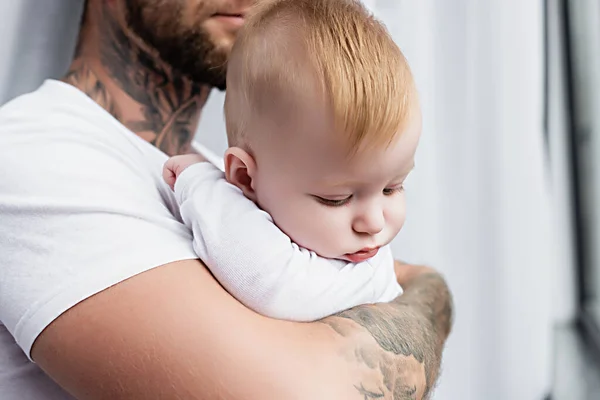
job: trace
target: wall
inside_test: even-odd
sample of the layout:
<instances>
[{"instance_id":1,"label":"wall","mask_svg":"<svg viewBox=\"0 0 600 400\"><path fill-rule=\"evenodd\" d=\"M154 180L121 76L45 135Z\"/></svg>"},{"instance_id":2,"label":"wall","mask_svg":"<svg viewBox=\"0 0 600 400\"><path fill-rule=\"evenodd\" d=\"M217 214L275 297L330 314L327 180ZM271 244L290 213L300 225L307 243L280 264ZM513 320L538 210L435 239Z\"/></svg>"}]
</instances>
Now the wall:
<instances>
[{"instance_id":1,"label":"wall","mask_svg":"<svg viewBox=\"0 0 600 400\"><path fill-rule=\"evenodd\" d=\"M75 45L76 34L79 26L79 17L83 4L82 0L21 0L17 1L0 1L0 15L2 19L0 26L0 32L2 39L0 46L0 104L9 99L21 93L33 90L47 77L58 77L66 70Z\"/></svg>"}]
</instances>

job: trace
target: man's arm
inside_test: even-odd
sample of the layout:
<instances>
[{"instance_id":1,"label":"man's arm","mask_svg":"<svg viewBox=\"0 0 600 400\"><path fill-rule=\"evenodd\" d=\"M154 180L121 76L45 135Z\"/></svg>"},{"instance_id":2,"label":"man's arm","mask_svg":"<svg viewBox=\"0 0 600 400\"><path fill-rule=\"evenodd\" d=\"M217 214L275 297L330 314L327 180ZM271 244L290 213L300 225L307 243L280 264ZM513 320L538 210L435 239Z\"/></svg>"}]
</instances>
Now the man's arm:
<instances>
[{"instance_id":1,"label":"man's arm","mask_svg":"<svg viewBox=\"0 0 600 400\"><path fill-rule=\"evenodd\" d=\"M363 380L355 384L356 390L364 394L364 399L378 398L393 399L415 399L428 398L438 378L443 348L452 326L453 306L451 295L443 278L434 270L427 267L410 265L396 262L396 275L404 290L404 294L388 304L368 305L360 306L321 321L333 328L341 337L352 338L354 329L358 326L362 327L375 341L377 345L366 347L364 341L359 341L353 346L348 342L348 356L355 362L371 368L375 377L367 377L375 380L370 385Z\"/></svg>"},{"instance_id":2,"label":"man's arm","mask_svg":"<svg viewBox=\"0 0 600 400\"><path fill-rule=\"evenodd\" d=\"M437 275L417 276L407 284L406 293L393 303L376 306L359 307L318 323L303 324L269 319L249 311L223 290L198 261L190 260L166 265L135 276L80 303L56 319L36 340L32 352L34 360L55 380L78 399L257 399L369 399L373 398L420 399L429 391L437 373L443 344L449 328L449 299L446 287Z\"/></svg>"}]
</instances>

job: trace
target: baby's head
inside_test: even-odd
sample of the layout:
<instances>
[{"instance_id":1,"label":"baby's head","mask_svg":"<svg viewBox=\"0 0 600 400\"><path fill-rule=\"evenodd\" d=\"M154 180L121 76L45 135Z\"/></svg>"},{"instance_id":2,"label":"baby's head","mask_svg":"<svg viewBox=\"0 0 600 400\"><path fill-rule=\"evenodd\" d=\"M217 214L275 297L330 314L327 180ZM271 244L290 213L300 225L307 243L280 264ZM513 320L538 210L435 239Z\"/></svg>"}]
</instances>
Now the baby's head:
<instances>
[{"instance_id":1,"label":"baby's head","mask_svg":"<svg viewBox=\"0 0 600 400\"><path fill-rule=\"evenodd\" d=\"M262 5L249 20L233 49L228 66L225 111L229 145L225 158L227 178L273 217L275 224L298 244L324 257L360 261L374 255L375 251L360 251L388 244L400 230L405 218L403 182L412 169L421 127L419 106L412 76L406 60L382 24L375 20L359 2L354 0L274 0Z\"/></svg>"}]
</instances>

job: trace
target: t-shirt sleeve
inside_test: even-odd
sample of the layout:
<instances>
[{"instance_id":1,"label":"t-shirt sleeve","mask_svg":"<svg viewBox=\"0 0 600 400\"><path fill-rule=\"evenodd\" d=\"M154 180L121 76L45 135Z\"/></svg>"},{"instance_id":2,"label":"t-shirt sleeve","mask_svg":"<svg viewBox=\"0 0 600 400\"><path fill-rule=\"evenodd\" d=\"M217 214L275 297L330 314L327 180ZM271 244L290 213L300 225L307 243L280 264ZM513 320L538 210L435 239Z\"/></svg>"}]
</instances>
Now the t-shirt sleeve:
<instances>
[{"instance_id":1,"label":"t-shirt sleeve","mask_svg":"<svg viewBox=\"0 0 600 400\"><path fill-rule=\"evenodd\" d=\"M199 163L187 168L178 178L175 187L175 192L183 220L194 233L194 249L221 284L240 301L250 308L264 315L275 318L298 321L313 321L358 305L391 300L402 292L395 278L393 257L387 246L381 249L380 254L367 262L353 263L323 258L311 251L301 248L274 224L269 214L245 197L238 188L225 181L223 172L209 163Z\"/></svg>"},{"instance_id":2,"label":"t-shirt sleeve","mask_svg":"<svg viewBox=\"0 0 600 400\"><path fill-rule=\"evenodd\" d=\"M178 260L196 258L192 245L190 232L169 210L158 178L162 165L145 160L139 151L78 132L63 132L47 136L39 132L28 131L18 135L0 132L0 277L0 320L9 330L25 353L29 356L32 344L43 329L62 313L83 300L113 285L149 269Z\"/></svg>"}]
</instances>

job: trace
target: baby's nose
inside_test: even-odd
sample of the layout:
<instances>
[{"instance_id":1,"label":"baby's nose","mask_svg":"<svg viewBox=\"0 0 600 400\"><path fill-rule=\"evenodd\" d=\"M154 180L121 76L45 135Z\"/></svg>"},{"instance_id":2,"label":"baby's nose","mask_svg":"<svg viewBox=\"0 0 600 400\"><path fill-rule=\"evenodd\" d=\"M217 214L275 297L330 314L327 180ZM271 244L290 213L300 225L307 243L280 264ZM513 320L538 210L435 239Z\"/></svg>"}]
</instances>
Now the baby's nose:
<instances>
[{"instance_id":1,"label":"baby's nose","mask_svg":"<svg viewBox=\"0 0 600 400\"><path fill-rule=\"evenodd\" d=\"M365 234L374 235L380 233L383 229L385 225L385 221L383 213L381 209L377 207L373 207L373 208L366 210L355 218L353 225L353 230L358 233Z\"/></svg>"}]
</instances>

